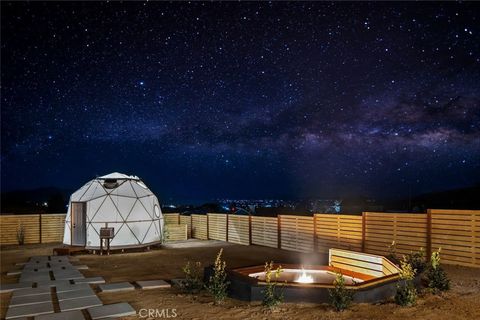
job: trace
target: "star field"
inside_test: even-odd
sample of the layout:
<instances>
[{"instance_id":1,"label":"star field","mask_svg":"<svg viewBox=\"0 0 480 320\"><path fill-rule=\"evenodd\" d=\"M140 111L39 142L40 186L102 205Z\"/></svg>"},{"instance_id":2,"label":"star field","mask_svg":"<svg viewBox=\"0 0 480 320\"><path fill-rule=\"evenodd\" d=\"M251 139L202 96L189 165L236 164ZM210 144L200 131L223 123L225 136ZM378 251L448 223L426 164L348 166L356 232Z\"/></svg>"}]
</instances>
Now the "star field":
<instances>
[{"instance_id":1,"label":"star field","mask_svg":"<svg viewBox=\"0 0 480 320\"><path fill-rule=\"evenodd\" d=\"M141 176L162 199L209 199L219 197L323 197L352 194L380 197L469 186L480 181L480 52L479 5L475 3L249 3L172 3L160 2L138 3L30 3L2 2L1 139L2 189L54 186L74 189L94 176L118 171Z\"/></svg>"}]
</instances>

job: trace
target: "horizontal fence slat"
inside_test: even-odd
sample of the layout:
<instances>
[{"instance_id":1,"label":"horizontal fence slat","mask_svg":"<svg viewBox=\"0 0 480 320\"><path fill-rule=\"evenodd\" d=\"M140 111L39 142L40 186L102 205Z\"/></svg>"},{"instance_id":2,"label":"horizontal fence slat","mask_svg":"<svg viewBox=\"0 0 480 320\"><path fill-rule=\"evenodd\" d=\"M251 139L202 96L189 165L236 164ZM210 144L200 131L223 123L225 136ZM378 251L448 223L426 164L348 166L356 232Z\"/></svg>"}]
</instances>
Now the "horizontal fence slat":
<instances>
[{"instance_id":1,"label":"horizontal fence slat","mask_svg":"<svg viewBox=\"0 0 480 320\"><path fill-rule=\"evenodd\" d=\"M332 214L316 214L312 216L280 215L276 217L248 216L211 213L200 215L183 216L176 213L163 215L166 226L181 226L181 232L175 232L170 228L172 234L201 239L213 239L245 245L252 244L271 247L279 247L286 250L309 252L316 251L325 252L332 247L376 254L388 254L391 243L395 241L397 254L407 254L421 248L442 249L441 254L442 262L476 267L480 267L480 210L430 209L427 213L391 213L365 212L361 215ZM37 214L29 215L0 215L0 245L17 243L17 229L21 224L25 229L25 243L54 242L62 242L65 214L46 214L41 217Z\"/></svg>"}]
</instances>

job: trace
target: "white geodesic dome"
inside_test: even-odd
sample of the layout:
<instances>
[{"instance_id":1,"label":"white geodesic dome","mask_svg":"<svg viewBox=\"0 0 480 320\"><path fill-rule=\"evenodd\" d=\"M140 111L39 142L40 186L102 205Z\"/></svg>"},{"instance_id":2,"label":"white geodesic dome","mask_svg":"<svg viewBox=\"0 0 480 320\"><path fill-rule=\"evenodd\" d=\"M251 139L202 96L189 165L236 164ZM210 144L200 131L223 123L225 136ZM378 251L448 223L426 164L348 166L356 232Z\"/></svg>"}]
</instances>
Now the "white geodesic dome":
<instances>
[{"instance_id":1,"label":"white geodesic dome","mask_svg":"<svg viewBox=\"0 0 480 320\"><path fill-rule=\"evenodd\" d=\"M109 245L114 248L145 246L158 243L162 240L163 217L157 197L137 176L131 176L115 172L104 176L93 179L71 195L66 217L63 243L69 245L84 246L88 248L98 248L100 244L100 227L114 227L114 236Z\"/></svg>"}]
</instances>

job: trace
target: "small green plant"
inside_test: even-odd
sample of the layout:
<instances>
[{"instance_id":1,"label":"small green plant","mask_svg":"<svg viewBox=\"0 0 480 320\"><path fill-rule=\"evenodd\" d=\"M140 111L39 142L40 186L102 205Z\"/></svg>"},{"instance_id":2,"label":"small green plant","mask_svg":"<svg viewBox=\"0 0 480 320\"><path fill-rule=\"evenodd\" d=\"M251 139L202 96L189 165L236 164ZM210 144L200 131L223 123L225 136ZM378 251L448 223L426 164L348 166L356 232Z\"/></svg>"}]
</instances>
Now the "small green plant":
<instances>
[{"instance_id":1,"label":"small green plant","mask_svg":"<svg viewBox=\"0 0 480 320\"><path fill-rule=\"evenodd\" d=\"M416 274L420 274L425 270L427 266L426 259L426 254L424 249L420 247L420 250L416 252L412 252L408 255L407 256L407 262L411 265L414 270L416 270Z\"/></svg>"},{"instance_id":2,"label":"small green plant","mask_svg":"<svg viewBox=\"0 0 480 320\"><path fill-rule=\"evenodd\" d=\"M398 265L400 264L400 260L398 259L396 251L396 243L397 242L393 241L392 242L388 247L389 254L387 256L388 259L392 262Z\"/></svg>"},{"instance_id":3,"label":"small green plant","mask_svg":"<svg viewBox=\"0 0 480 320\"><path fill-rule=\"evenodd\" d=\"M415 277L416 271L408 261L408 259L404 256L401 262L401 267L399 272L400 278L399 282L397 284L396 289L395 301L398 305L405 306L410 306L415 305L417 296L417 292L413 281Z\"/></svg>"},{"instance_id":4,"label":"small green plant","mask_svg":"<svg viewBox=\"0 0 480 320\"><path fill-rule=\"evenodd\" d=\"M277 269L273 270L273 262L271 261L265 263L265 281L266 283L265 288L262 292L264 295L262 303L265 306L269 308L273 308L282 303L283 301L283 292L277 292L278 284L278 279L282 271L281 266L277 267Z\"/></svg>"},{"instance_id":5,"label":"small green plant","mask_svg":"<svg viewBox=\"0 0 480 320\"><path fill-rule=\"evenodd\" d=\"M23 245L25 240L25 227L21 224L20 224L17 229L16 234L17 241L19 245Z\"/></svg>"},{"instance_id":6,"label":"small green plant","mask_svg":"<svg viewBox=\"0 0 480 320\"><path fill-rule=\"evenodd\" d=\"M342 311L348 309L352 302L354 293L353 290L346 289L345 283L345 279L341 272L336 272L336 277L333 283L335 288L329 290L330 299L330 303L336 311Z\"/></svg>"},{"instance_id":7,"label":"small green plant","mask_svg":"<svg viewBox=\"0 0 480 320\"><path fill-rule=\"evenodd\" d=\"M226 267L226 262L222 260L223 247L217 255L214 265L213 274L209 279L206 288L209 292L209 293L213 295L215 304L221 304L227 296L227 290L230 283L227 280L227 274L225 269Z\"/></svg>"},{"instance_id":8,"label":"small green plant","mask_svg":"<svg viewBox=\"0 0 480 320\"><path fill-rule=\"evenodd\" d=\"M427 286L433 293L437 293L441 291L446 291L450 289L450 282L445 272L440 264L440 253L441 249L439 247L439 250L435 252L432 252L430 262L427 269L425 277Z\"/></svg>"},{"instance_id":9,"label":"small green plant","mask_svg":"<svg viewBox=\"0 0 480 320\"><path fill-rule=\"evenodd\" d=\"M198 293L203 287L202 271L202 267L200 262L191 263L188 261L186 265L182 268L185 278L180 285L182 289L186 292L191 293Z\"/></svg>"}]
</instances>

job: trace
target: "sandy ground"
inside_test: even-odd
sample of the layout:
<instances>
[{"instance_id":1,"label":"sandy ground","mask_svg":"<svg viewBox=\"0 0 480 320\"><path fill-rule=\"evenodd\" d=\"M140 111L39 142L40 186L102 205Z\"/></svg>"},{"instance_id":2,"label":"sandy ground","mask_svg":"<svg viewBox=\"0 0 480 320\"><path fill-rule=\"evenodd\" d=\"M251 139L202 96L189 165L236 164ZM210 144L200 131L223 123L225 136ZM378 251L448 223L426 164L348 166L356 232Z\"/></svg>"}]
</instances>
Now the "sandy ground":
<instances>
[{"instance_id":1,"label":"sandy ground","mask_svg":"<svg viewBox=\"0 0 480 320\"><path fill-rule=\"evenodd\" d=\"M425 294L421 295L416 306L406 308L400 307L391 302L373 305L369 304L354 304L350 310L339 313L335 312L326 304L283 304L273 312L265 310L259 303L251 303L230 299L220 306L213 305L212 300L206 293L195 295L184 294L175 289L137 290L133 292L117 293L99 293L99 297L106 304L127 301L139 312L141 308L164 310L163 318L173 318L175 308L176 319L325 319L449 319L480 319L480 269L451 266L444 266L452 282L452 290L440 296ZM81 271L87 276L103 276L107 282L159 279L170 279L182 277L181 267L188 261L199 261L206 265L212 263L219 248L223 246L228 267L236 267L263 263L269 260L286 263L325 263L326 259L324 255L304 254L257 246L245 246L216 242L204 242L200 245L196 244L182 245L145 252L122 254L114 254L109 256L87 255L79 255L80 263L88 265L90 269ZM13 263L26 261L29 256L51 254L54 245L28 245L23 247L13 246L1 247L1 283L17 282L18 277L7 277L4 273L15 268ZM1 317L4 318L11 294L1 294ZM162 317L142 317L145 319L162 319ZM127 319L136 319L141 317L135 316Z\"/></svg>"}]
</instances>

